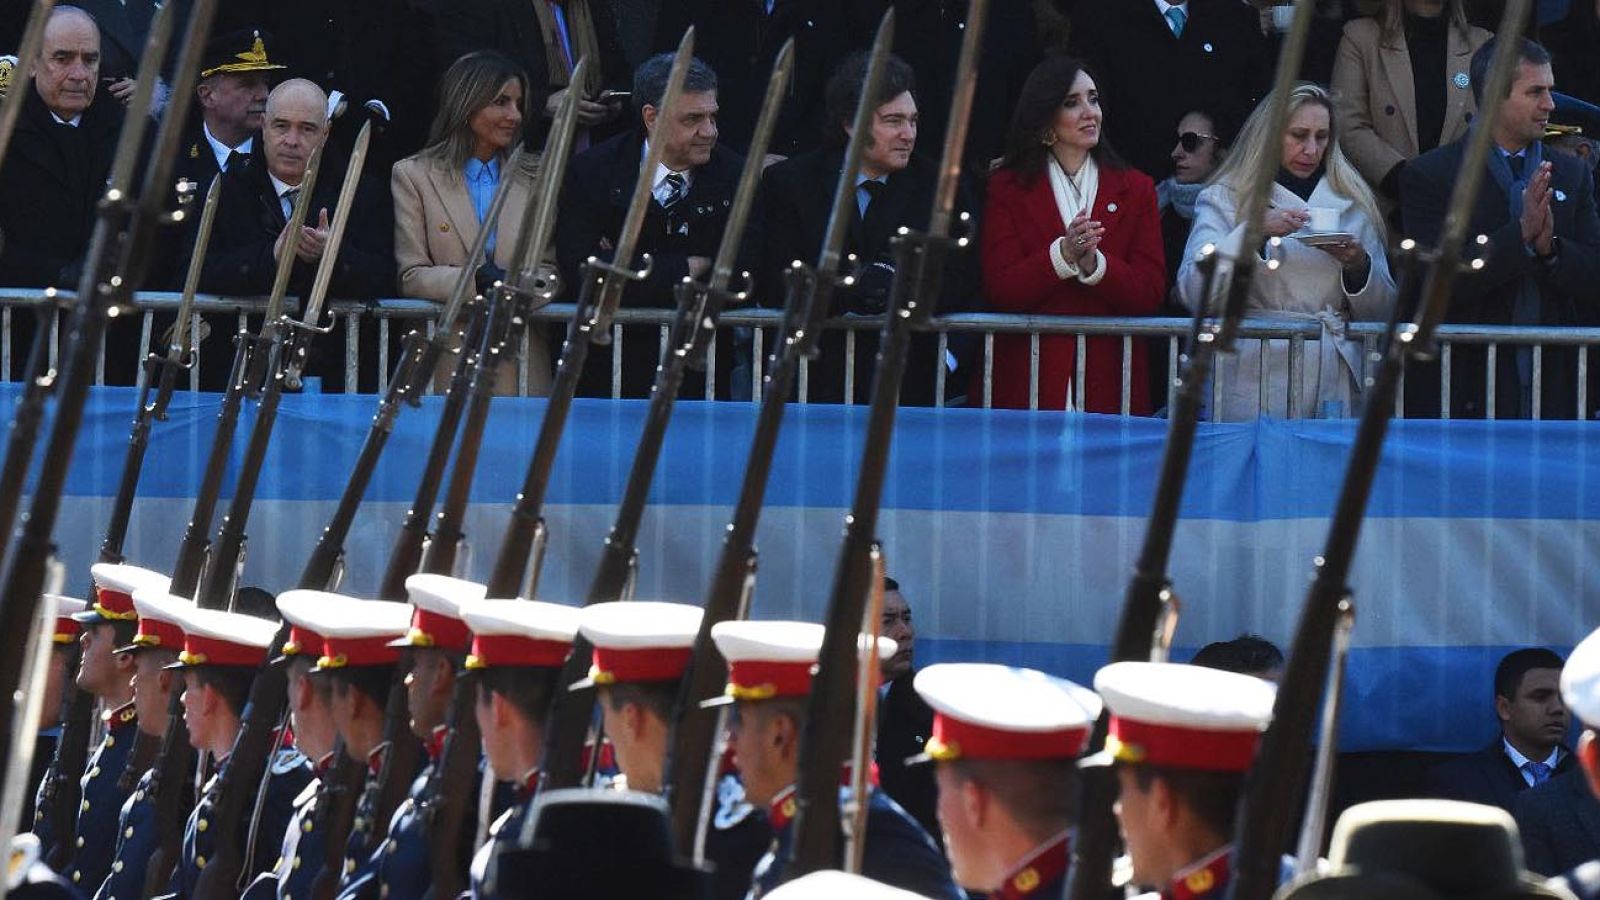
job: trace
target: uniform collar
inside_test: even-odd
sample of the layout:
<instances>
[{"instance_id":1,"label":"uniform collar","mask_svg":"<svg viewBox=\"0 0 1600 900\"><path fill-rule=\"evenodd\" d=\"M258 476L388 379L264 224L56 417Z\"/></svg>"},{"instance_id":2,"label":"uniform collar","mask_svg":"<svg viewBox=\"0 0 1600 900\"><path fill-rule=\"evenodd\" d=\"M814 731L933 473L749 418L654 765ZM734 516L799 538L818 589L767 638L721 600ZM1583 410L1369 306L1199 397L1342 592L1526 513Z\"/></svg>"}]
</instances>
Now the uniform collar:
<instances>
[{"instance_id":1,"label":"uniform collar","mask_svg":"<svg viewBox=\"0 0 1600 900\"><path fill-rule=\"evenodd\" d=\"M774 832L782 831L794 818L797 812L796 785L792 784L777 793L769 804L768 813L769 822Z\"/></svg>"},{"instance_id":2,"label":"uniform collar","mask_svg":"<svg viewBox=\"0 0 1600 900\"><path fill-rule=\"evenodd\" d=\"M135 724L137 720L137 714L132 701L113 709L102 712L102 720L107 723L109 730L118 731Z\"/></svg>"},{"instance_id":3,"label":"uniform collar","mask_svg":"<svg viewBox=\"0 0 1600 900\"><path fill-rule=\"evenodd\" d=\"M426 752L430 761L438 762L442 755L449 730L447 725L439 725L434 728L426 742Z\"/></svg>"},{"instance_id":4,"label":"uniform collar","mask_svg":"<svg viewBox=\"0 0 1600 900\"><path fill-rule=\"evenodd\" d=\"M1162 894L1163 900L1194 900L1213 895L1220 896L1225 890L1231 875L1231 856L1233 848L1231 844L1222 847L1178 872Z\"/></svg>"},{"instance_id":5,"label":"uniform collar","mask_svg":"<svg viewBox=\"0 0 1600 900\"><path fill-rule=\"evenodd\" d=\"M1060 833L1031 852L1016 865L998 890L991 895L991 900L1021 900L1032 896L1042 887L1055 883L1065 875L1068 866L1071 831L1067 830Z\"/></svg>"},{"instance_id":6,"label":"uniform collar","mask_svg":"<svg viewBox=\"0 0 1600 900\"><path fill-rule=\"evenodd\" d=\"M217 162L219 170L226 171L229 157L231 153L236 152L249 156L253 151L253 137L248 137L238 145L234 147L230 147L215 136L210 130L208 125L202 123L203 135Z\"/></svg>"},{"instance_id":7,"label":"uniform collar","mask_svg":"<svg viewBox=\"0 0 1600 900\"><path fill-rule=\"evenodd\" d=\"M524 803L531 801L537 792L539 783L542 773L540 767L535 767L526 774L522 780L515 785L515 792L518 803Z\"/></svg>"}]
</instances>

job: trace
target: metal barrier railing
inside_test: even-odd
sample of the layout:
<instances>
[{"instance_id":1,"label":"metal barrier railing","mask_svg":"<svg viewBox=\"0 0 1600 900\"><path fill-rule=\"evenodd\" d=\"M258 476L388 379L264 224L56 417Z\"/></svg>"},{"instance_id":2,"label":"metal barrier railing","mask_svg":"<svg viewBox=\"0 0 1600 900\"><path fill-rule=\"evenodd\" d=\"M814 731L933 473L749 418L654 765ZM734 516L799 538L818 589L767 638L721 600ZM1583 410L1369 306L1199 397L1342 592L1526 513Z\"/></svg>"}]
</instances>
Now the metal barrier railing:
<instances>
[{"instance_id":1,"label":"metal barrier railing","mask_svg":"<svg viewBox=\"0 0 1600 900\"><path fill-rule=\"evenodd\" d=\"M929 328L937 337L938 356L932 373L934 406L945 406L950 373L946 364L954 335L978 335L978 359L967 362L982 380L975 397L985 409L992 406L996 335L1029 335L1029 409L1039 409L1041 336L1066 334L1076 339L1076 368L1072 380L1074 406L1084 407L1088 338L1121 338L1120 413L1131 415L1135 339L1166 342L1168 402L1172 400L1181 345L1191 325L1187 318L1076 317L962 312L933 319ZM1542 418L1545 411L1543 393L1546 347L1576 347L1571 377L1576 410L1588 411L1590 346L1600 346L1600 327L1443 325L1439 330L1439 416L1451 417L1453 359L1457 345L1486 347L1484 415L1496 419L1497 362L1502 348L1532 347L1532 418ZM391 369L390 348L397 328L425 327L431 334L439 304L417 299L386 299L366 302L332 301L327 308L345 338L344 381L347 392L360 382L364 320L376 324L375 380L381 392ZM734 339L740 341L739 364L747 369L732 388L737 400L761 396L766 357L783 324L780 311L745 307L723 312L708 358L704 399L713 399L717 383L716 341ZM1288 341L1287 409L1289 418L1318 417L1324 410L1299 408L1297 385L1308 351L1322 336L1322 326L1312 319L1246 318L1239 329L1240 342L1258 342L1265 354L1269 341ZM665 347L673 314L671 310L619 308L613 322L612 396L622 395L625 326L657 326L660 347ZM194 324L228 322L234 330L244 330L265 307L265 299L201 296L195 302ZM821 362L842 367L843 403L853 402L857 380L856 347L860 332L877 332L882 318L849 316L828 321L826 328L845 331L842 359ZM14 315L41 299L37 290L0 289L0 373L12 372ZM141 346L150 347L156 314L176 311L180 297L177 293L149 292L136 297L142 317ZM1362 381L1373 372L1385 324L1359 321L1346 326L1346 337L1362 343ZM533 313L535 322L564 327L576 310L572 304L554 303ZM810 362L801 365L797 400L809 402ZM1261 365L1257 383L1261 408L1268 408L1268 367ZM62 316L52 319L51 364L56 364ZM527 366L522 366L518 393L528 396L534 384ZM1213 405L1220 405L1226 385L1220 372L1211 387ZM525 332L517 358L525 361L538 335ZM105 353L102 345L96 383L106 384ZM197 390L201 373L197 365L188 372L188 388ZM299 303L291 297L285 311L293 314ZM1396 414L1405 416L1403 389Z\"/></svg>"}]
</instances>

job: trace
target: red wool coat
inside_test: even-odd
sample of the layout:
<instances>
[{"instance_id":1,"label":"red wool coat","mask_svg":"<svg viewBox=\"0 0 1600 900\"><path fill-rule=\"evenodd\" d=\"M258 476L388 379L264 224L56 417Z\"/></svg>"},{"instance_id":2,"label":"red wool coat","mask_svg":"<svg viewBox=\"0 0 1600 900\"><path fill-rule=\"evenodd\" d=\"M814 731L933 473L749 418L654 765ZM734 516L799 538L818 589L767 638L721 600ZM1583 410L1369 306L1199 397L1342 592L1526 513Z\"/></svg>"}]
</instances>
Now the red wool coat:
<instances>
[{"instance_id":1,"label":"red wool coat","mask_svg":"<svg viewBox=\"0 0 1600 900\"><path fill-rule=\"evenodd\" d=\"M1107 229L1100 248L1105 258L1105 277L1093 286L1058 278L1050 258L1051 244L1066 231L1047 175L1042 174L1026 186L1012 170L996 170L989 182L981 239L981 264L988 307L999 312L1085 316L1135 316L1155 314L1165 289L1166 275L1159 216L1153 182L1138 170L1102 167L1092 215ZM1122 338L1109 336L1088 338L1084 411L1118 414L1121 408ZM993 366L993 406L1004 408L1028 408L1030 372L1030 339L1026 334L996 335ZM1076 337L1072 335L1041 336L1039 372L1039 408L1064 409L1076 364ZM1144 338L1132 341L1130 411L1147 415L1150 409ZM982 379L974 381L970 402L982 405Z\"/></svg>"}]
</instances>

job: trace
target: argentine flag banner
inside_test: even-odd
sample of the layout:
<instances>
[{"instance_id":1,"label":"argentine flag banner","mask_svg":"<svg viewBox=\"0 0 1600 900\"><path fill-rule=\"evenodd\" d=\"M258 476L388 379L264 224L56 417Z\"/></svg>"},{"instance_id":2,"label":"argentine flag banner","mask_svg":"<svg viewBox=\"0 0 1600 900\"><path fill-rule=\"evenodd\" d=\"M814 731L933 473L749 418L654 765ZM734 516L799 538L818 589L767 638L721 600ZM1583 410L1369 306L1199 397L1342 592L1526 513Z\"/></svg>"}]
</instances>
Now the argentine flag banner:
<instances>
[{"instance_id":1,"label":"argentine flag banner","mask_svg":"<svg viewBox=\"0 0 1600 900\"><path fill-rule=\"evenodd\" d=\"M1494 664L1510 648L1542 644L1563 653L1600 623L1600 430L1581 422L1396 421L1391 429L1351 578L1356 615L1341 729L1343 750L1466 750L1493 731L1489 699ZM879 529L888 564L915 612L918 664L979 659L1034 666L1087 684L1105 656L1144 529L1167 432L1162 420L1049 412L901 409ZM1249 630L1287 645L1333 508L1355 431L1354 421L1266 421L1201 425L1169 572L1183 605L1172 659ZM753 617L822 619L865 432L865 407L794 406L788 412L759 529L759 570ZM702 604L743 471L757 409L750 403L678 402L641 530L636 597ZM377 403L370 395L285 396L253 510L242 582L275 592L291 587L344 487ZM578 400L573 408L548 494L549 549L538 585L539 599L580 604L622 493L645 413L645 401ZM128 562L170 572L215 428L218 395L180 393L153 434L126 547ZM71 592L83 592L109 516L135 402L133 389L101 388L91 395L56 536ZM346 593L371 597L412 496L440 412L440 398L426 398L420 408L403 410L347 545ZM530 456L545 404L538 399L496 398L473 487L463 576L485 579ZM253 413L248 403L230 465L236 474Z\"/></svg>"}]
</instances>

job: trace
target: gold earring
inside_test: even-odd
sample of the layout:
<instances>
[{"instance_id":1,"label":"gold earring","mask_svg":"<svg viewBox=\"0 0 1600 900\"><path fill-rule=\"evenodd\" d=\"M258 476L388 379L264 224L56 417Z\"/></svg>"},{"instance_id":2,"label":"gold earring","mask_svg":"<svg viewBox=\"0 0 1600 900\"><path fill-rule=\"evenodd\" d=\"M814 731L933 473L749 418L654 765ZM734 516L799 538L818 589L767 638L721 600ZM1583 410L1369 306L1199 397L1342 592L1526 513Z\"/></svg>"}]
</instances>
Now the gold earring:
<instances>
[{"instance_id":1,"label":"gold earring","mask_svg":"<svg viewBox=\"0 0 1600 900\"><path fill-rule=\"evenodd\" d=\"M1057 135L1053 130L1046 133L1046 137L1041 140L1041 144L1046 147L1052 147L1057 141Z\"/></svg>"}]
</instances>

